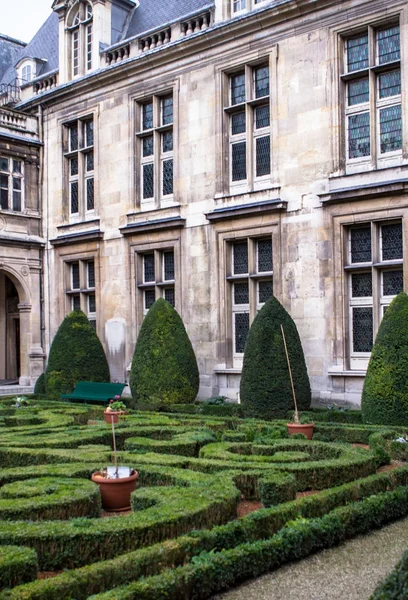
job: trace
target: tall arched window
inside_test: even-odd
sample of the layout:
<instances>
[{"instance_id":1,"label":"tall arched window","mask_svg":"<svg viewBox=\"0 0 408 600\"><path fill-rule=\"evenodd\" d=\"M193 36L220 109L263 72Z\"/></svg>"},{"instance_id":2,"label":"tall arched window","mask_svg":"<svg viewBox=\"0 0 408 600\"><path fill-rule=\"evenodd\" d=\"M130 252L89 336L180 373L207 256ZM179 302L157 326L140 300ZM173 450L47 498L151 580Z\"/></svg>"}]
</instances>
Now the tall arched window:
<instances>
[{"instance_id":1,"label":"tall arched window","mask_svg":"<svg viewBox=\"0 0 408 600\"><path fill-rule=\"evenodd\" d=\"M76 77L85 73L92 69L92 28L93 12L91 3L85 0L79 0L79 2L73 7L69 16L67 28L70 33L70 47L71 73L72 77Z\"/></svg>"}]
</instances>

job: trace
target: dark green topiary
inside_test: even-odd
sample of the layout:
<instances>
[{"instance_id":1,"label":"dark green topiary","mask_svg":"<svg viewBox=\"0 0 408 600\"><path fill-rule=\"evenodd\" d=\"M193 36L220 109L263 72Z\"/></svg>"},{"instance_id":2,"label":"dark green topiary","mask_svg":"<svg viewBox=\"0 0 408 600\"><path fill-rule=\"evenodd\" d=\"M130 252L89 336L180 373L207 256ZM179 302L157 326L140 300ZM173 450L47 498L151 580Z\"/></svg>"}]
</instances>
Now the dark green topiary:
<instances>
[{"instance_id":1,"label":"dark green topiary","mask_svg":"<svg viewBox=\"0 0 408 600\"><path fill-rule=\"evenodd\" d=\"M46 393L45 380L45 373L42 373L38 378L35 384L34 390L34 394L39 395L45 395Z\"/></svg>"},{"instance_id":2,"label":"dark green topiary","mask_svg":"<svg viewBox=\"0 0 408 600\"><path fill-rule=\"evenodd\" d=\"M55 336L50 349L47 368L45 374L45 383L47 396L51 399L59 399L62 393L71 393L78 381L110 382L109 368L103 348L95 331L83 311L73 311L62 322Z\"/></svg>"},{"instance_id":3,"label":"dark green topiary","mask_svg":"<svg viewBox=\"0 0 408 600\"><path fill-rule=\"evenodd\" d=\"M292 371L297 402L299 410L307 410L311 403L311 389L301 343L295 323L287 312L276 298L272 298L263 307L257 315L252 325L247 338L245 349L240 389L241 402L246 415L263 418L284 417L290 410L294 410L293 397L281 329L281 324L283 325Z\"/></svg>"},{"instance_id":4,"label":"dark green topiary","mask_svg":"<svg viewBox=\"0 0 408 600\"><path fill-rule=\"evenodd\" d=\"M130 377L130 386L132 394L133 406L145 402L154 402L158 404L191 403L195 400L199 387L199 374L194 351L182 321L175 309L166 300L160 298L153 304L144 320L137 340L132 363Z\"/></svg>"},{"instance_id":5,"label":"dark green topiary","mask_svg":"<svg viewBox=\"0 0 408 600\"><path fill-rule=\"evenodd\" d=\"M362 396L362 414L363 422L368 423L395 425L408 425L408 296L402 291L392 302L388 308L380 325L371 356L364 384Z\"/></svg>"}]
</instances>

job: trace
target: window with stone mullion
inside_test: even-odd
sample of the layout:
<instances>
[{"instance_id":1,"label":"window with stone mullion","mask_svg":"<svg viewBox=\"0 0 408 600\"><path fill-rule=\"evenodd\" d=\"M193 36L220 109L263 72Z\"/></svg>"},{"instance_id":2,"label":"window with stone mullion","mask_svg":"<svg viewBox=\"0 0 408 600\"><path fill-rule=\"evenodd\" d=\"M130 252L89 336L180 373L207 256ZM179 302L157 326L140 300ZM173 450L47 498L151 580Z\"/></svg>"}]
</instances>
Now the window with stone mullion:
<instances>
[{"instance_id":1,"label":"window with stone mullion","mask_svg":"<svg viewBox=\"0 0 408 600\"><path fill-rule=\"evenodd\" d=\"M69 209L70 215L74 216L78 215L84 217L86 213L94 210L95 206L94 175L94 124L93 119L79 119L71 123L66 126L67 142L66 140L67 151L66 155L68 175L69 197Z\"/></svg>"},{"instance_id":2,"label":"window with stone mullion","mask_svg":"<svg viewBox=\"0 0 408 600\"><path fill-rule=\"evenodd\" d=\"M157 298L162 297L166 299L172 306L175 306L175 272L174 249L168 249L166 250L158 249L141 255L142 282L139 285L140 291L142 295L143 309L144 316Z\"/></svg>"},{"instance_id":3,"label":"window with stone mullion","mask_svg":"<svg viewBox=\"0 0 408 600\"><path fill-rule=\"evenodd\" d=\"M23 207L23 191L24 185L23 168L23 164L21 160L0 156L0 210L10 210L16 212L21 212Z\"/></svg>"},{"instance_id":4,"label":"window with stone mullion","mask_svg":"<svg viewBox=\"0 0 408 600\"><path fill-rule=\"evenodd\" d=\"M81 259L67 263L68 271L68 288L67 293L69 305L69 310L82 310L87 316L92 326L96 329L96 320L95 263L94 259L89 260Z\"/></svg>"}]
</instances>

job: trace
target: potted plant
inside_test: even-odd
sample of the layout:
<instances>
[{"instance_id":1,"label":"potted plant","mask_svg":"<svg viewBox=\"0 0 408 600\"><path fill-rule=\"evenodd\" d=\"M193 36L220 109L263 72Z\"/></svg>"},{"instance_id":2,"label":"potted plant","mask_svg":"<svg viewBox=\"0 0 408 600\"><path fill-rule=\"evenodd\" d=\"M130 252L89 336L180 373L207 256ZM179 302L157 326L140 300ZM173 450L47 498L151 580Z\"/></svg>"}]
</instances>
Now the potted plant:
<instances>
[{"instance_id":1,"label":"potted plant","mask_svg":"<svg viewBox=\"0 0 408 600\"><path fill-rule=\"evenodd\" d=\"M110 424L113 423L118 423L120 415L126 414L126 405L120 400L120 396L116 395L113 399L110 399L108 406L104 412L104 416L106 423Z\"/></svg>"},{"instance_id":2,"label":"potted plant","mask_svg":"<svg viewBox=\"0 0 408 600\"><path fill-rule=\"evenodd\" d=\"M111 420L112 431L114 466L108 466L92 474L91 480L99 486L101 495L102 507L106 510L116 512L130 510L130 493L136 489L136 481L139 475L135 469L126 466L118 467L117 452L115 429L115 420ZM125 405L121 402L116 403L120 404Z\"/></svg>"},{"instance_id":3,"label":"potted plant","mask_svg":"<svg viewBox=\"0 0 408 600\"><path fill-rule=\"evenodd\" d=\"M304 435L307 439L311 440L313 436L314 427L314 423L302 423L299 414L296 397L291 368L289 356L287 348L286 340L283 327L281 324L281 328L285 351L288 367L291 384L292 391L294 404L294 417L293 422L287 423L287 428L289 436L300 433Z\"/></svg>"}]
</instances>

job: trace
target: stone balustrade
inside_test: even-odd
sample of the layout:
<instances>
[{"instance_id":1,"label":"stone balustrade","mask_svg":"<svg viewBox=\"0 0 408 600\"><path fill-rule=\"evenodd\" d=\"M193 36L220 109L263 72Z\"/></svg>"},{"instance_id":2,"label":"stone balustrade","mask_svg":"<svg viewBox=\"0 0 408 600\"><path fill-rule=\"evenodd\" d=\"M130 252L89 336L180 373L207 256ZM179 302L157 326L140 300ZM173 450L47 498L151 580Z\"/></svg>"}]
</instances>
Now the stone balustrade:
<instances>
[{"instance_id":1,"label":"stone balustrade","mask_svg":"<svg viewBox=\"0 0 408 600\"><path fill-rule=\"evenodd\" d=\"M105 57L105 65L109 65L117 63L129 58L130 54L130 45L131 44L127 43L122 46L116 48L112 50L106 52Z\"/></svg>"},{"instance_id":2,"label":"stone balustrade","mask_svg":"<svg viewBox=\"0 0 408 600\"><path fill-rule=\"evenodd\" d=\"M51 73L53 74L48 74L40 78L37 78L33 84L34 92L35 94L39 94L47 91L54 88L58 85L58 73Z\"/></svg>"},{"instance_id":3,"label":"stone balustrade","mask_svg":"<svg viewBox=\"0 0 408 600\"><path fill-rule=\"evenodd\" d=\"M171 33L171 28L167 28L163 30L152 34L143 38L139 38L139 51L145 52L164 45L170 42L172 38Z\"/></svg>"},{"instance_id":4,"label":"stone balustrade","mask_svg":"<svg viewBox=\"0 0 408 600\"><path fill-rule=\"evenodd\" d=\"M189 36L200 31L206 30L211 24L211 13L212 12L208 11L181 23L181 37Z\"/></svg>"}]
</instances>

